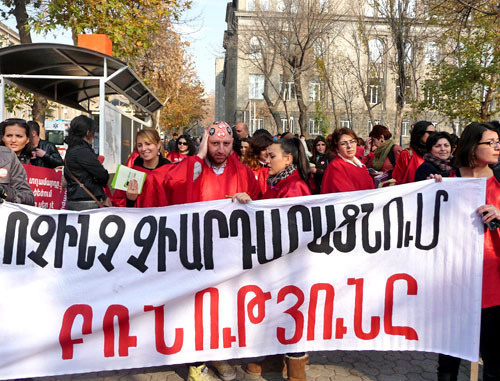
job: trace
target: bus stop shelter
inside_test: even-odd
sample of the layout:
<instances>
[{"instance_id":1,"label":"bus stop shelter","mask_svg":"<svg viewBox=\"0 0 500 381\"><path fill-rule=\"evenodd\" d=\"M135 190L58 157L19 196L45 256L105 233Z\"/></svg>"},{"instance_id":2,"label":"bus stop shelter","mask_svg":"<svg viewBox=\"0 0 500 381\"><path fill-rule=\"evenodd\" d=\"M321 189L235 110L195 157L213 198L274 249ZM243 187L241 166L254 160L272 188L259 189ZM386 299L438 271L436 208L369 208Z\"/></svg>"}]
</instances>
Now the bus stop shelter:
<instances>
[{"instance_id":1,"label":"bus stop shelter","mask_svg":"<svg viewBox=\"0 0 500 381\"><path fill-rule=\"evenodd\" d=\"M152 92L125 63L111 56L88 49L70 45L45 43L15 45L0 49L0 120L4 120L5 87L7 83L60 104L85 112L90 113L90 100L99 96L99 130L101 135L105 129L106 123L106 96L120 94L124 96L144 114L151 115L162 107L162 103ZM100 138L99 143L99 149L101 153L105 152L106 139Z\"/></svg>"}]
</instances>

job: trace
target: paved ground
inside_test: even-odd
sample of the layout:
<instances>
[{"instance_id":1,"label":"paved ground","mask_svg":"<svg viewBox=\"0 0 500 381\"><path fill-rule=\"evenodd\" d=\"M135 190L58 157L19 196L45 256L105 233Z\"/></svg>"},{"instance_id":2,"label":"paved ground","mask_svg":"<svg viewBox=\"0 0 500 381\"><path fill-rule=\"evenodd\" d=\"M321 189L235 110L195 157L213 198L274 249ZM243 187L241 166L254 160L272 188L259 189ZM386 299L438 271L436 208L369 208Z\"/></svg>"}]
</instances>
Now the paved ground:
<instances>
[{"instance_id":1,"label":"paved ground","mask_svg":"<svg viewBox=\"0 0 500 381\"><path fill-rule=\"evenodd\" d=\"M318 352L310 353L310 363L307 368L307 379L313 381L401 381L436 380L437 355L432 353L412 352L343 351L334 351L332 352ZM79 375L36 378L33 381L161 381L179 381L187 379L187 365L149 368L122 371L91 373ZM250 360L235 360L231 362L237 367L237 380L253 381L266 380L275 381L282 380L279 374L265 375L261 378L248 375L241 368ZM463 360L460 372L459 381L470 381L470 363ZM480 367L479 373L481 381L482 366Z\"/></svg>"}]
</instances>

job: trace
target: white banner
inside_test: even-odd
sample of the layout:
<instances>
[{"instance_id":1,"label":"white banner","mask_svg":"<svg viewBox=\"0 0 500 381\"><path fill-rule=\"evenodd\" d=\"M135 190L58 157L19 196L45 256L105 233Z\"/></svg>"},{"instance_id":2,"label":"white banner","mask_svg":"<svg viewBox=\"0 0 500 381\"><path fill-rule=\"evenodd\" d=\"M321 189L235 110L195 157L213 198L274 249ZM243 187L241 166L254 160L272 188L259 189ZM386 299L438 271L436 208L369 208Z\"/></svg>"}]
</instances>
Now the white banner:
<instances>
[{"instance_id":1,"label":"white banner","mask_svg":"<svg viewBox=\"0 0 500 381\"><path fill-rule=\"evenodd\" d=\"M483 226L475 211L485 201L485 181L480 179L446 179L442 184L429 181L369 191L261 201L243 205L226 200L151 209L109 209L86 212L52 211L6 203L0 205L0 246L3 250L0 283L0 379L33 377L255 356L277 353L325 350L412 350L445 353L474 361L478 359L483 241Z\"/></svg>"}]
</instances>

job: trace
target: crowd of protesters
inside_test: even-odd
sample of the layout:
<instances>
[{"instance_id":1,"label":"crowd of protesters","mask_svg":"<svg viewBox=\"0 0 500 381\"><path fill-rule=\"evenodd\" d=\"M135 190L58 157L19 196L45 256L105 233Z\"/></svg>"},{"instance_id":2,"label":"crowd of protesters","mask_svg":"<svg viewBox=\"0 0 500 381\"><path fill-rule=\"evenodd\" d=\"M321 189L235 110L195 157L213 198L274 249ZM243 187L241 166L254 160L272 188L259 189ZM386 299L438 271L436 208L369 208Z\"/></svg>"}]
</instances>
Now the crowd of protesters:
<instances>
[{"instance_id":1,"label":"crowd of protesters","mask_svg":"<svg viewBox=\"0 0 500 381\"><path fill-rule=\"evenodd\" d=\"M172 140L162 139L155 129L145 128L137 133L134 153L129 158L127 166L147 174L141 194L136 180L130 181L127 191L109 191L109 175L92 148L96 127L95 121L85 116L78 116L71 122L66 140L68 147L64 164L64 176L67 183L68 209L79 211L107 206L128 207L156 207L229 198L242 203L263 199L282 198L365 190L429 179L440 181L444 177L466 177L487 178L487 193L485 204L476 211L486 225L500 219L500 168L498 164L500 147L498 122L468 124L460 137L444 132L437 132L432 122L418 121L412 127L409 147L405 149L394 142L390 129L382 125L375 125L364 143L350 128L337 128L332 134L309 140L289 133L273 136L266 130L258 130L250 137L247 124L239 123L233 127L224 122L215 122L207 128L202 139L174 134ZM36 123L17 119L8 119L0 124L0 197L8 201L33 205L34 199L22 164L54 168L62 166L63 162L54 145L39 138L40 128ZM483 291L480 350L484 363L483 381L500 380L500 231L485 228ZM279 372L287 372L289 380L305 380L306 353L296 353L283 356L270 356L259 362L249 363L247 370L250 374L259 375L265 370L273 369ZM438 380L457 380L460 360L449 356L439 355ZM206 364L191 364L189 372L189 380L212 380ZM212 363L220 378L227 381L236 378L235 370L226 361Z\"/></svg>"}]
</instances>

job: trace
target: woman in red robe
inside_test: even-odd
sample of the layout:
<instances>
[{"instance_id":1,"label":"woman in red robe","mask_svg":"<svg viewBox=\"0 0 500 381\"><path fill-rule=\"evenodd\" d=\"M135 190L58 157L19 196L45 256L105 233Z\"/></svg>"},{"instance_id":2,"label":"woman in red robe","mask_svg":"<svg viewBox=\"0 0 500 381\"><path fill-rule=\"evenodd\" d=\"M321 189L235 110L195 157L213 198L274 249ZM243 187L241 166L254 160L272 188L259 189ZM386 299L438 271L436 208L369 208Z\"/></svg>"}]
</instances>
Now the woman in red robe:
<instances>
[{"instance_id":1,"label":"woman in red robe","mask_svg":"<svg viewBox=\"0 0 500 381\"><path fill-rule=\"evenodd\" d=\"M188 156L192 156L196 154L196 147L193 142L191 138L187 135L181 135L176 142L176 150L169 153L167 159L172 163L177 163L181 161Z\"/></svg>"},{"instance_id":2,"label":"woman in red robe","mask_svg":"<svg viewBox=\"0 0 500 381\"><path fill-rule=\"evenodd\" d=\"M155 170L171 162L164 158L161 151L162 147L161 139L157 131L152 128L146 128L138 132L136 139L136 146L134 151L138 154L133 162L132 168L136 170L150 174ZM144 202L146 197L153 197L144 193L138 194L138 184L136 180L131 180L128 191L116 190L111 198L113 206L122 207L144 207Z\"/></svg>"},{"instance_id":3,"label":"woman in red robe","mask_svg":"<svg viewBox=\"0 0 500 381\"><path fill-rule=\"evenodd\" d=\"M311 195L311 192L307 183L309 176L309 168L308 159L303 145L298 138L282 139L269 146L267 150L268 156L267 162L269 170L268 188L262 199L297 197ZM288 380L301 381L306 381L306 376L305 367L308 357L305 353L290 353L284 356L287 367ZM271 369L280 372L283 370L283 355L275 355L273 356L268 356L262 361L258 363L249 363L247 367L247 372L252 375L260 376L263 371ZM245 203L252 199L245 193L241 193L234 196L239 201Z\"/></svg>"},{"instance_id":4,"label":"woman in red robe","mask_svg":"<svg viewBox=\"0 0 500 381\"><path fill-rule=\"evenodd\" d=\"M412 128L410 140L410 147L401 152L397 160L392 173L392 178L396 180L396 184L401 184L410 183L415 181L415 175L416 171L421 164L423 164L424 160L423 155L427 152L426 145L427 138L435 131L435 127L431 122L425 121L419 121Z\"/></svg>"},{"instance_id":5,"label":"woman in red robe","mask_svg":"<svg viewBox=\"0 0 500 381\"><path fill-rule=\"evenodd\" d=\"M262 133L253 136L249 141L249 147L245 154L241 159L242 163L249 167L255 175L255 177L260 186L263 195L267 190L267 180L269 175L268 171L267 162L268 155L267 148L273 143L273 139L270 134Z\"/></svg>"},{"instance_id":6,"label":"woman in red robe","mask_svg":"<svg viewBox=\"0 0 500 381\"><path fill-rule=\"evenodd\" d=\"M357 136L350 128L340 128L334 132L332 139L332 144L336 152L336 157L328 166L323 177L321 189L321 194L372 189L374 188L374 183L365 165L356 157L357 147Z\"/></svg>"},{"instance_id":7,"label":"woman in red robe","mask_svg":"<svg viewBox=\"0 0 500 381\"><path fill-rule=\"evenodd\" d=\"M486 189L486 204L477 209L477 214L482 217L482 221L485 225L482 289L482 306L481 317L480 350L484 365L483 370L483 381L500 380L500 239L500 227L492 225L496 223L500 224L500 173L496 173L489 167L498 164L500 152L500 142L498 133L490 123L471 123L464 129L455 152L455 158L458 169L455 174L458 177L487 178ZM450 356L440 354L438 364L438 380L457 380L460 359ZM460 335L460 331L455 334Z\"/></svg>"}]
</instances>

